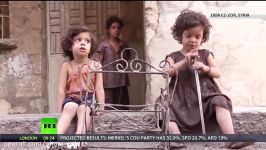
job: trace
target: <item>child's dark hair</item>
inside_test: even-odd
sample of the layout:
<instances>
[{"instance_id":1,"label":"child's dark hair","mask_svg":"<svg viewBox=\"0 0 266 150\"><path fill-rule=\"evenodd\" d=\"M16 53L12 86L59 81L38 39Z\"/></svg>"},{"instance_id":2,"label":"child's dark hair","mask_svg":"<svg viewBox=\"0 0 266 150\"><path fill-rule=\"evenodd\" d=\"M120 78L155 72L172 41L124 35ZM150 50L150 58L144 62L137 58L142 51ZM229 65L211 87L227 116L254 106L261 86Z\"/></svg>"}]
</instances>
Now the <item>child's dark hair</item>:
<instances>
[{"instance_id":1,"label":"child's dark hair","mask_svg":"<svg viewBox=\"0 0 266 150\"><path fill-rule=\"evenodd\" d=\"M94 35L92 34L86 26L78 25L74 26L71 26L68 31L66 37L64 37L61 43L61 44L63 51L63 56L71 58L69 59L71 60L75 59L74 58L72 51L73 41L74 37L75 37L79 34L83 32L88 32L90 36L91 40L91 48L89 53L88 56L89 57L93 54L95 49L96 43Z\"/></svg>"},{"instance_id":2,"label":"child's dark hair","mask_svg":"<svg viewBox=\"0 0 266 150\"><path fill-rule=\"evenodd\" d=\"M182 42L182 35L184 31L190 28L200 25L203 27L203 36L202 43L206 42L209 39L210 29L212 27L209 21L206 16L201 13L196 12L191 10L186 9L182 11L178 17L175 22L175 24L171 28L173 37L181 44Z\"/></svg>"},{"instance_id":3,"label":"child's dark hair","mask_svg":"<svg viewBox=\"0 0 266 150\"><path fill-rule=\"evenodd\" d=\"M109 17L106 21L106 28L107 30L111 28L111 25L115 22L119 23L121 29L122 27L123 29L124 23L123 22L119 17L115 16L113 16Z\"/></svg>"}]
</instances>

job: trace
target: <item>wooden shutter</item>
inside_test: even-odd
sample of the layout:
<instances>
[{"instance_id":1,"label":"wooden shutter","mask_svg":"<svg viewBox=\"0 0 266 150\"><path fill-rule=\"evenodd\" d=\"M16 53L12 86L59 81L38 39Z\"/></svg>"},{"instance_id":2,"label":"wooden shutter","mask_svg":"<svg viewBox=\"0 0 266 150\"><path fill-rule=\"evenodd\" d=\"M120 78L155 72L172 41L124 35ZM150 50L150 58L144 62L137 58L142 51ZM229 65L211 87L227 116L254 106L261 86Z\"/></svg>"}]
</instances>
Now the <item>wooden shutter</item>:
<instances>
[{"instance_id":1,"label":"wooden shutter","mask_svg":"<svg viewBox=\"0 0 266 150\"><path fill-rule=\"evenodd\" d=\"M106 24L105 26L106 19L112 15L120 15L119 9L120 5L119 6L119 1L86 1L85 4L85 23L93 34L95 35L98 42L102 41L105 36L106 32Z\"/></svg>"},{"instance_id":2,"label":"wooden shutter","mask_svg":"<svg viewBox=\"0 0 266 150\"><path fill-rule=\"evenodd\" d=\"M62 54L61 43L62 40L71 24L72 25L84 24L84 2L82 1L48 1L47 4L48 11L47 13L47 17L48 27L47 25L48 31L48 41L50 42L48 45L50 52L51 55L56 54Z\"/></svg>"}]
</instances>

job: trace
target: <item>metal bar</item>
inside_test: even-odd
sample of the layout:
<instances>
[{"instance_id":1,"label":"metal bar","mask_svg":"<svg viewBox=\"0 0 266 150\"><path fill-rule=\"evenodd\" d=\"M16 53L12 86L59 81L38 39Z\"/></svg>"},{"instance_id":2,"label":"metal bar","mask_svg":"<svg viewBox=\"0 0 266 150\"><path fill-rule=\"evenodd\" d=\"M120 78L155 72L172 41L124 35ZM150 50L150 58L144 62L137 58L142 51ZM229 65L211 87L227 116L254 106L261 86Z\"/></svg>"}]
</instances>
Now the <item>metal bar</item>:
<instances>
[{"instance_id":1,"label":"metal bar","mask_svg":"<svg viewBox=\"0 0 266 150\"><path fill-rule=\"evenodd\" d=\"M141 72L127 71L106 71L102 70L104 71L91 71L91 73L125 73L140 74L157 74L164 75L164 73L158 72Z\"/></svg>"},{"instance_id":2,"label":"metal bar","mask_svg":"<svg viewBox=\"0 0 266 150\"><path fill-rule=\"evenodd\" d=\"M132 117L122 112L120 112L124 115L120 117L120 116L114 113L110 113L120 118L125 121L127 121L127 122L132 124L135 125L134 123L131 123L132 120L136 122L139 122L141 124L137 124L138 126L145 125L150 125L150 123L148 122L143 122ZM123 117L129 117L127 118L121 118Z\"/></svg>"},{"instance_id":3,"label":"metal bar","mask_svg":"<svg viewBox=\"0 0 266 150\"><path fill-rule=\"evenodd\" d=\"M98 111L94 111L97 112L109 112L107 113L112 112L160 112L162 111L150 110L144 110L146 111L142 110L102 110Z\"/></svg>"},{"instance_id":4,"label":"metal bar","mask_svg":"<svg viewBox=\"0 0 266 150\"><path fill-rule=\"evenodd\" d=\"M144 107L153 106L153 104L141 105L129 105L115 104L110 104L106 103L104 104L98 103L98 105L107 106L121 106L134 107ZM115 107L114 109L116 109Z\"/></svg>"},{"instance_id":5,"label":"metal bar","mask_svg":"<svg viewBox=\"0 0 266 150\"><path fill-rule=\"evenodd\" d=\"M144 126L140 129L139 127L138 129L131 127L133 126L121 126L120 125L121 129L109 129L99 130L101 129L100 127L96 128L95 129L96 132L95 132L93 133L104 133L108 132L112 133L117 132L121 133L122 132L161 132L163 131L159 128L155 128L157 127L151 128L151 127L149 128ZM124 128L126 127L127 129ZM163 132L162 134L164 134Z\"/></svg>"},{"instance_id":6,"label":"metal bar","mask_svg":"<svg viewBox=\"0 0 266 150\"><path fill-rule=\"evenodd\" d=\"M127 119L123 118L123 115L122 117L114 113L112 114L123 120L134 126L138 128L142 128L141 127L137 125L139 124L134 123ZM130 118L131 118L131 117L122 112L121 111L122 114Z\"/></svg>"},{"instance_id":7,"label":"metal bar","mask_svg":"<svg viewBox=\"0 0 266 150\"><path fill-rule=\"evenodd\" d=\"M205 134L206 134L205 123L204 121L203 110L202 104L201 93L199 78L197 70L194 70L195 74L196 83L197 91L198 98L200 111L201 122L202 128L202 133Z\"/></svg>"}]
</instances>

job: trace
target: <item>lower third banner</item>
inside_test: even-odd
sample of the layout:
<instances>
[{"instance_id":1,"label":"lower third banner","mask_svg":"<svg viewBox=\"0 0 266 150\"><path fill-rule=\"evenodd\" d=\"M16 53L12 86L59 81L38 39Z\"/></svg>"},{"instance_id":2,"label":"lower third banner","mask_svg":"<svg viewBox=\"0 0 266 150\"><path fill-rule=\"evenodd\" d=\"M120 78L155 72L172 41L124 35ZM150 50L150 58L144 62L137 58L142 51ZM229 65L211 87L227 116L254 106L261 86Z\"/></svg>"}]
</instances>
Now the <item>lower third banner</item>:
<instances>
[{"instance_id":1,"label":"lower third banner","mask_svg":"<svg viewBox=\"0 0 266 150\"><path fill-rule=\"evenodd\" d=\"M119 134L85 134L87 135L81 134L44 134L0 134L0 142L75 142L130 142L174 142L172 141L179 142L266 142L266 135L264 134L254 135L256 134L244 134L238 135L240 134L230 135L188 135L149 135L143 134L139 135Z\"/></svg>"}]
</instances>

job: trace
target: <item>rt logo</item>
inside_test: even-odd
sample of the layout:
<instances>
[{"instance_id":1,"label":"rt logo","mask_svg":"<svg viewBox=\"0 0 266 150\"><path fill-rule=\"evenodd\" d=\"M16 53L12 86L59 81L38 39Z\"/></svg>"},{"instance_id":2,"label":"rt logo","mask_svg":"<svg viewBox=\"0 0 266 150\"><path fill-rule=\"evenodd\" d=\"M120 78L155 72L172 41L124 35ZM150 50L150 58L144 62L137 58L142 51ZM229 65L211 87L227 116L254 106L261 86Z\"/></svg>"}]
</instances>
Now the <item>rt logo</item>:
<instances>
[{"instance_id":1,"label":"rt logo","mask_svg":"<svg viewBox=\"0 0 266 150\"><path fill-rule=\"evenodd\" d=\"M57 126L56 128L57 122L57 118L41 118L41 124L40 122L41 126L41 134L57 134Z\"/></svg>"}]
</instances>

